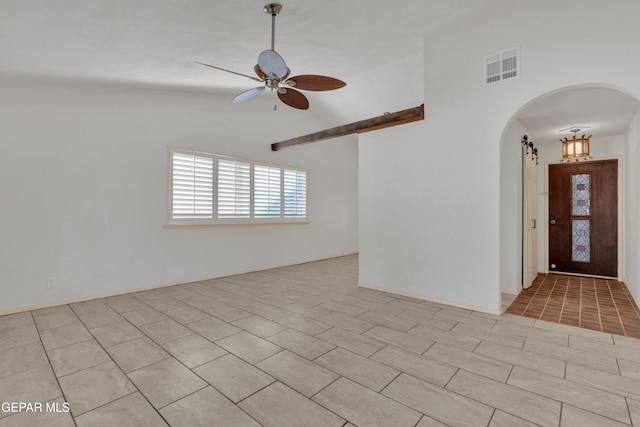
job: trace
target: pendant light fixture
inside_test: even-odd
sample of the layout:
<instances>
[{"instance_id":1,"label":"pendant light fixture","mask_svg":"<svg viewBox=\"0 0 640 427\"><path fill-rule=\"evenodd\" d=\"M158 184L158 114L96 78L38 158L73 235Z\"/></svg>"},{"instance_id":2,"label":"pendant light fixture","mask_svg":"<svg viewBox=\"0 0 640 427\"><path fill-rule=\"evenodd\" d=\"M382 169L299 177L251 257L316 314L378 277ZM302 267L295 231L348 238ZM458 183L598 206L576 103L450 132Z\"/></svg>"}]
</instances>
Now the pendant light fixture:
<instances>
[{"instance_id":1,"label":"pendant light fixture","mask_svg":"<svg viewBox=\"0 0 640 427\"><path fill-rule=\"evenodd\" d=\"M590 142L591 134L587 137L583 134L581 138L577 138L577 133L583 129L578 128L574 128L569 131L574 133L572 139L566 138L560 140L562 144L562 161L569 162L573 160L577 161L591 159L590 150Z\"/></svg>"}]
</instances>

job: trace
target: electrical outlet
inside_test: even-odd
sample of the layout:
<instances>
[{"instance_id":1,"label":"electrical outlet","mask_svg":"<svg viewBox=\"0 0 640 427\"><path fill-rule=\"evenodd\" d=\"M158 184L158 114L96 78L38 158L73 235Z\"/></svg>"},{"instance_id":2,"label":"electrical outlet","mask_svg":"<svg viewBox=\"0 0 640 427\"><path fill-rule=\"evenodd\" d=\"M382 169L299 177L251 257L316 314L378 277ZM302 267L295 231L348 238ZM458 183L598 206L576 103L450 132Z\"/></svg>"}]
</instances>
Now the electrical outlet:
<instances>
[{"instance_id":1,"label":"electrical outlet","mask_svg":"<svg viewBox=\"0 0 640 427\"><path fill-rule=\"evenodd\" d=\"M56 277L47 277L46 281L47 285L47 288L53 288L57 287L57 281Z\"/></svg>"}]
</instances>

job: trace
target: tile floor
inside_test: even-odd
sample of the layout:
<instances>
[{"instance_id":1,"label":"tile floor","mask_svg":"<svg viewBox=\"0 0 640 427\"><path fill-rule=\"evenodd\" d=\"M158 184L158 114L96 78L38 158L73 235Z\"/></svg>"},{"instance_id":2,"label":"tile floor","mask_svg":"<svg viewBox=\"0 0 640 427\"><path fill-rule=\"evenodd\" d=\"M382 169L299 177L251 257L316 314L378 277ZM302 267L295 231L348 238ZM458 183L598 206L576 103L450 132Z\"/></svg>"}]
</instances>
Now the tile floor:
<instances>
[{"instance_id":1,"label":"tile floor","mask_svg":"<svg viewBox=\"0 0 640 427\"><path fill-rule=\"evenodd\" d=\"M606 332L640 339L640 311L624 283L613 280L598 279L554 274L539 274L530 288L521 292L507 310L508 313Z\"/></svg>"},{"instance_id":2,"label":"tile floor","mask_svg":"<svg viewBox=\"0 0 640 427\"><path fill-rule=\"evenodd\" d=\"M0 317L0 426L165 426L388 426L399 427L456 426L640 426L640 340L511 314L495 316L356 287L358 256L348 257L135 293ZM4 402L43 403L43 411L12 413ZM63 412L67 402L72 412Z\"/></svg>"}]
</instances>

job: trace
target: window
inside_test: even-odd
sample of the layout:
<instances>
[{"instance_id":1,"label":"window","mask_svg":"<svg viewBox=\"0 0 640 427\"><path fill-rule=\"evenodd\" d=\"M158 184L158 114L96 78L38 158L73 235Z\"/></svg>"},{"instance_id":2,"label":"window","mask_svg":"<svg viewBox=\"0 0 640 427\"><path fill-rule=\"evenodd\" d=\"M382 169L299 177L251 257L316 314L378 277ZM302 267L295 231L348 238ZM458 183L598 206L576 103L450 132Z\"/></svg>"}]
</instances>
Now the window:
<instances>
[{"instance_id":1,"label":"window","mask_svg":"<svg viewBox=\"0 0 640 427\"><path fill-rule=\"evenodd\" d=\"M219 218L250 218L251 208L251 172L250 163L233 160L222 159L218 159L217 186L217 208Z\"/></svg>"},{"instance_id":2,"label":"window","mask_svg":"<svg viewBox=\"0 0 640 427\"><path fill-rule=\"evenodd\" d=\"M213 160L212 158L183 153L174 153L172 159L172 216L176 219L188 219L211 218L213 211L213 205L212 201L213 189Z\"/></svg>"},{"instance_id":3,"label":"window","mask_svg":"<svg viewBox=\"0 0 640 427\"><path fill-rule=\"evenodd\" d=\"M306 218L306 172L298 170L294 170L284 169L284 183L283 187L284 197L284 216L291 218Z\"/></svg>"},{"instance_id":4,"label":"window","mask_svg":"<svg viewBox=\"0 0 640 427\"><path fill-rule=\"evenodd\" d=\"M264 165L254 165L254 214L257 218L280 217L281 213L281 168Z\"/></svg>"},{"instance_id":5,"label":"window","mask_svg":"<svg viewBox=\"0 0 640 427\"><path fill-rule=\"evenodd\" d=\"M244 223L289 221L305 221L307 217L307 172L303 170L217 155L209 153L170 148L170 187L169 224L218 223Z\"/></svg>"}]
</instances>

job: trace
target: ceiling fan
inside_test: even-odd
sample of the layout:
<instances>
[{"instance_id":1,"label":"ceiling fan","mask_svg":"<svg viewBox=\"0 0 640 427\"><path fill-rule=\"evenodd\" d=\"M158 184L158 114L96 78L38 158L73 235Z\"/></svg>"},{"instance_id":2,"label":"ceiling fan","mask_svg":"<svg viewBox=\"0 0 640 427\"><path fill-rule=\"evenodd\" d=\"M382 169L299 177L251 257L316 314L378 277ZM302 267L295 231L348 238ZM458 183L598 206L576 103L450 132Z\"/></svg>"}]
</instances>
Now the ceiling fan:
<instances>
[{"instance_id":1,"label":"ceiling fan","mask_svg":"<svg viewBox=\"0 0 640 427\"><path fill-rule=\"evenodd\" d=\"M309 109L309 102L305 95L293 88L312 91L325 91L339 89L347 84L339 79L325 76L308 74L290 77L290 70L283 59L275 50L275 18L283 8L280 4L272 3L264 6L264 11L272 17L271 44L271 49L262 51L259 55L254 70L257 77L244 74L196 61L198 64L245 77L264 84L262 86L256 87L240 93L232 99L232 103L239 103L255 97L266 90L276 91L279 98L282 102L291 107L304 110Z\"/></svg>"}]
</instances>

